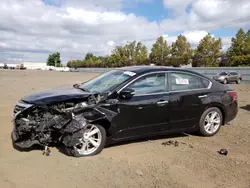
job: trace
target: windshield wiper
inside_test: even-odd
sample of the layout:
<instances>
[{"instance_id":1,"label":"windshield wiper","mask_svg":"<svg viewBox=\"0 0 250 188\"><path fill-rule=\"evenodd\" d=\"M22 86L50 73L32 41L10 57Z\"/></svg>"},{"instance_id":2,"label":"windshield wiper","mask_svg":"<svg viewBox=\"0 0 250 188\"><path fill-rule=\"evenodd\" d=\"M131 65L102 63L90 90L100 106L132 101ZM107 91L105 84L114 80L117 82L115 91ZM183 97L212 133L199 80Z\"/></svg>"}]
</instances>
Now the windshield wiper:
<instances>
[{"instance_id":1,"label":"windshield wiper","mask_svg":"<svg viewBox=\"0 0 250 188\"><path fill-rule=\"evenodd\" d=\"M73 87L77 89L79 89L83 91L90 92L88 89L81 87L80 88L80 84L74 84Z\"/></svg>"},{"instance_id":2,"label":"windshield wiper","mask_svg":"<svg viewBox=\"0 0 250 188\"><path fill-rule=\"evenodd\" d=\"M81 87L76 88L79 89L83 91L90 92L88 89Z\"/></svg>"}]
</instances>

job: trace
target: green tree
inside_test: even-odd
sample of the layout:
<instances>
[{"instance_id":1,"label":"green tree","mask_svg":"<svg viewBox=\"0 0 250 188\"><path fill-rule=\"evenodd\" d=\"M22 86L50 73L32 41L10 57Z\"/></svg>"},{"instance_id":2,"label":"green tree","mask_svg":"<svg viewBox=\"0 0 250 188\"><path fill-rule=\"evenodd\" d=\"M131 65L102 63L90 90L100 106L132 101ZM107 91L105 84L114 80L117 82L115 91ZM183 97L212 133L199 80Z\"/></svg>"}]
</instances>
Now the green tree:
<instances>
[{"instance_id":1,"label":"green tree","mask_svg":"<svg viewBox=\"0 0 250 188\"><path fill-rule=\"evenodd\" d=\"M148 61L148 54L146 46L144 45L140 42L133 41L123 46L116 46L114 50L112 52L112 57L108 58L108 61L105 61L110 65L119 67L124 66L135 65L146 64Z\"/></svg>"},{"instance_id":2,"label":"green tree","mask_svg":"<svg viewBox=\"0 0 250 188\"><path fill-rule=\"evenodd\" d=\"M137 44L136 51L135 64L138 65L145 65L149 63L148 54L148 52L147 47L140 42Z\"/></svg>"},{"instance_id":3,"label":"green tree","mask_svg":"<svg viewBox=\"0 0 250 188\"><path fill-rule=\"evenodd\" d=\"M244 52L245 42L246 35L243 29L241 28L240 28L237 33L236 36L231 39L231 43L232 42L230 49L229 47L229 54L232 58L232 56L236 56L243 55Z\"/></svg>"},{"instance_id":4,"label":"green tree","mask_svg":"<svg viewBox=\"0 0 250 188\"><path fill-rule=\"evenodd\" d=\"M85 60L96 59L96 57L91 53L87 53L85 57Z\"/></svg>"},{"instance_id":5,"label":"green tree","mask_svg":"<svg viewBox=\"0 0 250 188\"><path fill-rule=\"evenodd\" d=\"M246 34L245 41L245 45L244 54L248 55L249 53L250 55L250 28Z\"/></svg>"},{"instance_id":6,"label":"green tree","mask_svg":"<svg viewBox=\"0 0 250 188\"><path fill-rule=\"evenodd\" d=\"M151 50L151 52L149 56L150 62L157 65L167 65L169 60L170 48L168 45L166 40L161 36L159 36L155 44L153 44L153 46Z\"/></svg>"},{"instance_id":7,"label":"green tree","mask_svg":"<svg viewBox=\"0 0 250 188\"><path fill-rule=\"evenodd\" d=\"M250 30L249 30L245 33L243 29L241 27L236 34L231 40L232 42L231 46L228 51L228 54L231 67L232 66L250 66Z\"/></svg>"},{"instance_id":8,"label":"green tree","mask_svg":"<svg viewBox=\"0 0 250 188\"><path fill-rule=\"evenodd\" d=\"M121 66L125 66L129 65L129 50L125 47L127 46L123 47L125 46L116 46L114 50L112 52L112 61L114 60L116 61L112 63L114 63L114 66L121 67Z\"/></svg>"},{"instance_id":9,"label":"green tree","mask_svg":"<svg viewBox=\"0 0 250 188\"><path fill-rule=\"evenodd\" d=\"M221 48L222 50L222 42L221 38L217 39L216 39L210 35L212 34L207 34L199 43L195 51L195 54L193 58L193 66L219 66L219 58L221 57L222 53Z\"/></svg>"},{"instance_id":10,"label":"green tree","mask_svg":"<svg viewBox=\"0 0 250 188\"><path fill-rule=\"evenodd\" d=\"M175 67L179 67L180 65L184 65L188 64L192 56L192 53L191 44L188 42L186 37L182 35L180 35L177 38L177 39L172 45L171 49L171 53L170 64Z\"/></svg>"},{"instance_id":11,"label":"green tree","mask_svg":"<svg viewBox=\"0 0 250 188\"><path fill-rule=\"evenodd\" d=\"M60 58L60 53L59 52L55 52L57 53L49 54L49 56L47 60L47 66L49 66L62 67L61 61Z\"/></svg>"},{"instance_id":12,"label":"green tree","mask_svg":"<svg viewBox=\"0 0 250 188\"><path fill-rule=\"evenodd\" d=\"M132 41L132 42L124 46L124 49L126 53L126 55L128 59L127 62L128 60L128 65L132 65L136 64L135 62L136 54L136 50L137 44L136 46L136 41Z\"/></svg>"}]
</instances>

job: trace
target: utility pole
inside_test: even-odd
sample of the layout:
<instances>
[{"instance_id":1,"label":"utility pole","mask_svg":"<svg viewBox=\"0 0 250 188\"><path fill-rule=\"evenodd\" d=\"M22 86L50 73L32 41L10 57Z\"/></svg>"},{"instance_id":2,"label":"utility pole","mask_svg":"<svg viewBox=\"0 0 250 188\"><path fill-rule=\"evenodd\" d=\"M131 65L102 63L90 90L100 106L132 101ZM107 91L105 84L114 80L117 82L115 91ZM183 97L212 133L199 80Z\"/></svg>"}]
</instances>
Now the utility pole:
<instances>
[{"instance_id":1,"label":"utility pole","mask_svg":"<svg viewBox=\"0 0 250 188\"><path fill-rule=\"evenodd\" d=\"M161 65L163 65L163 44L161 47Z\"/></svg>"}]
</instances>

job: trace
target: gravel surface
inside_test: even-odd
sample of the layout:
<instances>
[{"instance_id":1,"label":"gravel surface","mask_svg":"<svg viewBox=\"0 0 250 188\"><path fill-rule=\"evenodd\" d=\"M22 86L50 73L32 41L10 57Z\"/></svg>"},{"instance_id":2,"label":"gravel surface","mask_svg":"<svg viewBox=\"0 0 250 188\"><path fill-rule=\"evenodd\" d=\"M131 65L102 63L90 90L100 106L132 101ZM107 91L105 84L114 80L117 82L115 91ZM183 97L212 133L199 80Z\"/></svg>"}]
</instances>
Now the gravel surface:
<instances>
[{"instance_id":1,"label":"gravel surface","mask_svg":"<svg viewBox=\"0 0 250 188\"><path fill-rule=\"evenodd\" d=\"M0 70L0 120L1 124L0 129L0 188L26 188L59 187L64 188L75 187L103 187L141 187L145 188L150 187L154 188L159 187L183 188L198 187L218 188L216 187L250 188L250 85L241 84L241 85L232 84L239 96L239 112L237 118L228 125L223 127L216 136L207 138L196 136L191 136L179 135L162 137L152 140L136 141L105 148L102 153L96 156L85 158L75 158L67 156L56 148L51 148L52 156L46 156L42 155L42 151L36 150L28 152L21 152L13 149L10 137L10 133L12 129L11 118L14 105L23 95L39 90L56 86L81 82L97 75L92 73L78 73L43 71ZM162 143L171 140L180 142L177 148L173 145L162 145ZM222 148L228 149L228 155L224 156L217 153Z\"/></svg>"}]
</instances>

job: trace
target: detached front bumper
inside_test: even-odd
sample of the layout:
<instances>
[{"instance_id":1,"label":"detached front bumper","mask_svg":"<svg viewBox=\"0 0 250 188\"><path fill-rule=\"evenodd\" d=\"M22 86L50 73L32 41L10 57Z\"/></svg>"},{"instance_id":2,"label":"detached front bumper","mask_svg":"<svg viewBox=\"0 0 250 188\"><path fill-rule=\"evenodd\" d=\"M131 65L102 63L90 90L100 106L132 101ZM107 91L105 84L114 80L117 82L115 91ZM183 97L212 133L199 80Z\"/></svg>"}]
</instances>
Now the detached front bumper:
<instances>
[{"instance_id":1,"label":"detached front bumper","mask_svg":"<svg viewBox=\"0 0 250 188\"><path fill-rule=\"evenodd\" d=\"M15 147L18 147L18 149L28 149L32 147L32 146L37 144L40 145L41 145L39 141L35 140L21 140L20 141L19 136L15 128L14 127L11 133L12 142Z\"/></svg>"},{"instance_id":2,"label":"detached front bumper","mask_svg":"<svg viewBox=\"0 0 250 188\"><path fill-rule=\"evenodd\" d=\"M39 142L31 140L26 140L24 141L20 140L20 137L18 133L17 134L16 120L17 116L23 112L23 111L32 106L34 106L31 104L23 103L19 101L15 106L14 110L12 114L12 124L13 128L11 134L12 141L14 146L16 146L20 148L25 149L29 148L35 144L39 144Z\"/></svg>"},{"instance_id":3,"label":"detached front bumper","mask_svg":"<svg viewBox=\"0 0 250 188\"><path fill-rule=\"evenodd\" d=\"M32 147L33 145L38 144L39 144L39 142L35 140L21 140L18 133L17 132L16 128L15 121L13 121L13 128L11 134L12 141L13 145L19 148L23 149L27 149Z\"/></svg>"}]
</instances>

